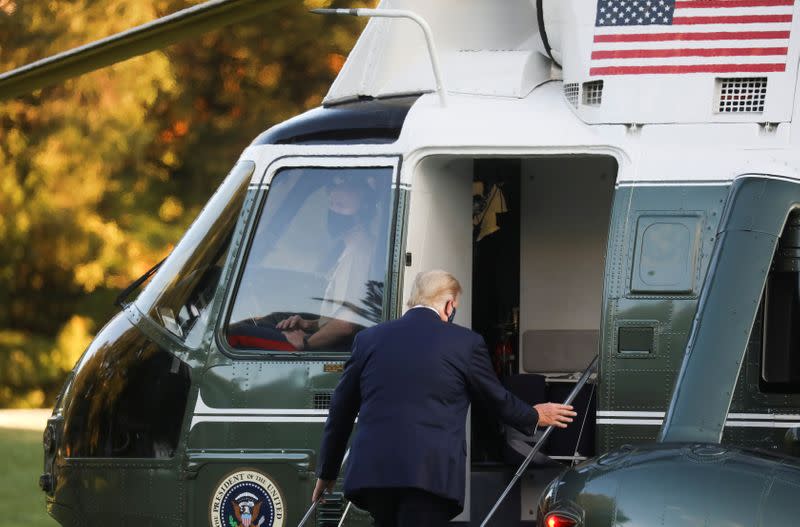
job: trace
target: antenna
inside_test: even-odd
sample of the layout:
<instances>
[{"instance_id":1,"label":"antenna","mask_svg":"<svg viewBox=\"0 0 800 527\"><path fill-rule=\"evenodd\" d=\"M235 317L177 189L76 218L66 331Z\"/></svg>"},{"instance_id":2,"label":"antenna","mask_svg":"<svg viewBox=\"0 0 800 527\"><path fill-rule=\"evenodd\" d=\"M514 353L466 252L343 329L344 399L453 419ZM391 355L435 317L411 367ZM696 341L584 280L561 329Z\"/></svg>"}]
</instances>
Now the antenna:
<instances>
[{"instance_id":1,"label":"antenna","mask_svg":"<svg viewBox=\"0 0 800 527\"><path fill-rule=\"evenodd\" d=\"M436 89L439 95L441 106L446 108L447 102L446 89L442 78L441 71L431 29L429 25L424 18L413 12L408 10L354 8L356 9L314 9L310 12L317 14L328 14L343 15L365 17L400 18L407 18L417 23L423 31L431 60L431 62L436 84Z\"/></svg>"}]
</instances>

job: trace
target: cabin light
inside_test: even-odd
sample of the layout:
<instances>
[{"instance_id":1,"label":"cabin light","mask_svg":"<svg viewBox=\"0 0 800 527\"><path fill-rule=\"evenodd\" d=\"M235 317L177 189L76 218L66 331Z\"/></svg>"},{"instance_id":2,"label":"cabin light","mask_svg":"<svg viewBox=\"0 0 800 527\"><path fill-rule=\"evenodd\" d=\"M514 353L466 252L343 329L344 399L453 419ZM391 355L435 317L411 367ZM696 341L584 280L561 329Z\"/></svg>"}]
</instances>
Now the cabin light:
<instances>
[{"instance_id":1,"label":"cabin light","mask_svg":"<svg viewBox=\"0 0 800 527\"><path fill-rule=\"evenodd\" d=\"M550 512L545 518L545 523L546 527L574 527L577 525L577 521L573 518L557 512Z\"/></svg>"}]
</instances>

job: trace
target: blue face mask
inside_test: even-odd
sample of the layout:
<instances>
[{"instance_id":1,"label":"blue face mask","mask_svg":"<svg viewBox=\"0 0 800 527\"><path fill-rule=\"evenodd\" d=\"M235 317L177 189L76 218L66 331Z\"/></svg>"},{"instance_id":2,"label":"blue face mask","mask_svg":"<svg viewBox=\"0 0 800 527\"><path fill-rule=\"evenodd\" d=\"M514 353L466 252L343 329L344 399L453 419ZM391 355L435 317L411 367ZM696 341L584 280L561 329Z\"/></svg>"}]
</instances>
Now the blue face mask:
<instances>
[{"instance_id":1,"label":"blue face mask","mask_svg":"<svg viewBox=\"0 0 800 527\"><path fill-rule=\"evenodd\" d=\"M456 310L455 306L453 306L450 314L448 317L448 323L453 323L453 321L456 315Z\"/></svg>"}]
</instances>

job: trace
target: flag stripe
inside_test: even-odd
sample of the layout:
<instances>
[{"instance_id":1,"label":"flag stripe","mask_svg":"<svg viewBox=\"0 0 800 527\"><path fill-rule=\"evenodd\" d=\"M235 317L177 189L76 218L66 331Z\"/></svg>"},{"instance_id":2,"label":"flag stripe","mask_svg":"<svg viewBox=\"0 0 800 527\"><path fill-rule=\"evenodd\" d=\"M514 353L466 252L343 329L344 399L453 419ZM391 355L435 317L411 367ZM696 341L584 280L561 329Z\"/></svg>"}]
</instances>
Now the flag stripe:
<instances>
[{"instance_id":1,"label":"flag stripe","mask_svg":"<svg viewBox=\"0 0 800 527\"><path fill-rule=\"evenodd\" d=\"M781 72L785 71L786 64L765 63L760 64L730 64L678 65L650 66L618 66L596 67L590 69L590 75L619 75L642 74L672 74L695 73L725 73L748 72L758 73L769 72Z\"/></svg>"},{"instance_id":2,"label":"flag stripe","mask_svg":"<svg viewBox=\"0 0 800 527\"><path fill-rule=\"evenodd\" d=\"M731 48L677 49L639 49L594 51L591 56L592 59L631 58L680 57L704 57L727 56L765 56L786 55L789 49L785 47L774 47L772 48Z\"/></svg>"},{"instance_id":3,"label":"flag stripe","mask_svg":"<svg viewBox=\"0 0 800 527\"><path fill-rule=\"evenodd\" d=\"M618 66L667 66L690 65L711 65L730 64L745 65L771 63L786 63L785 56L713 56L705 57L683 56L674 56L672 57L638 58L624 59L615 58L607 59L595 59L591 61L591 67Z\"/></svg>"},{"instance_id":4,"label":"flag stripe","mask_svg":"<svg viewBox=\"0 0 800 527\"><path fill-rule=\"evenodd\" d=\"M685 17L673 17L673 25L719 24L727 24L738 23L742 24L761 23L771 23L792 22L792 15L745 15L743 16L707 16Z\"/></svg>"},{"instance_id":5,"label":"flag stripe","mask_svg":"<svg viewBox=\"0 0 800 527\"><path fill-rule=\"evenodd\" d=\"M617 34L645 34L672 33L676 32L697 34L724 32L735 33L745 33L753 31L764 32L790 32L792 28L792 23L780 23L778 24L767 24L755 26L739 25L722 25L706 24L681 26L678 28L673 28L669 26L643 26L639 25L608 27L597 27L595 33L596 35Z\"/></svg>"},{"instance_id":6,"label":"flag stripe","mask_svg":"<svg viewBox=\"0 0 800 527\"><path fill-rule=\"evenodd\" d=\"M692 8L730 8L753 7L763 7L794 6L794 0L678 0L675 5L675 9Z\"/></svg>"},{"instance_id":7,"label":"flag stripe","mask_svg":"<svg viewBox=\"0 0 800 527\"><path fill-rule=\"evenodd\" d=\"M748 32L715 32L697 33L683 32L679 33L621 34L613 34L595 35L594 42L641 42L662 41L669 40L673 41L690 40L696 41L701 40L731 40L754 39L789 39L790 35L790 31L750 31Z\"/></svg>"},{"instance_id":8,"label":"flag stripe","mask_svg":"<svg viewBox=\"0 0 800 527\"><path fill-rule=\"evenodd\" d=\"M770 15L782 15L789 16L793 14L794 10L793 6L771 6L769 7L749 8L745 7L717 8L702 7L687 9L676 9L673 14L674 17L687 17L710 16L714 17L723 16Z\"/></svg>"},{"instance_id":9,"label":"flag stripe","mask_svg":"<svg viewBox=\"0 0 800 527\"><path fill-rule=\"evenodd\" d=\"M593 51L635 50L642 49L691 49L732 48L740 49L745 48L789 48L789 41L785 39L778 40L750 40L738 41L734 40L714 41L684 41L680 42L670 41L641 43L637 42L609 43L595 43L593 46Z\"/></svg>"}]
</instances>

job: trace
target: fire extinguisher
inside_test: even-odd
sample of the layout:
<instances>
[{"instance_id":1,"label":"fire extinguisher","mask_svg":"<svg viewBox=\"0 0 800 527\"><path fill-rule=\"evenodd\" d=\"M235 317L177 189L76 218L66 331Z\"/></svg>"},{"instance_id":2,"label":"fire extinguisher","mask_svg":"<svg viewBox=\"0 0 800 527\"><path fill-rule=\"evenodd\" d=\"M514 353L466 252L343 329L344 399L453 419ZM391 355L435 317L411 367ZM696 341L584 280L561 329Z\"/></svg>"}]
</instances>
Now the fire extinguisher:
<instances>
[{"instance_id":1,"label":"fire extinguisher","mask_svg":"<svg viewBox=\"0 0 800 527\"><path fill-rule=\"evenodd\" d=\"M510 340L504 336L496 345L493 353L495 370L498 376L506 376L512 373L511 369L513 357L513 348Z\"/></svg>"}]
</instances>

